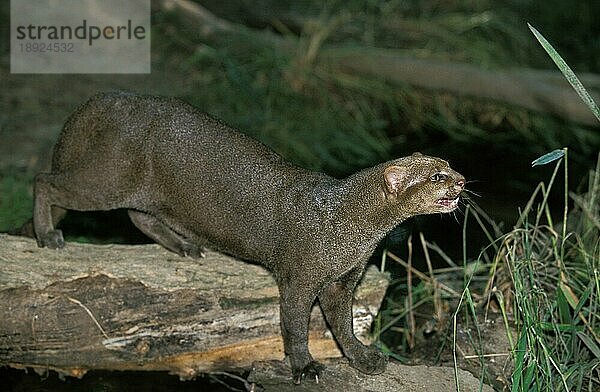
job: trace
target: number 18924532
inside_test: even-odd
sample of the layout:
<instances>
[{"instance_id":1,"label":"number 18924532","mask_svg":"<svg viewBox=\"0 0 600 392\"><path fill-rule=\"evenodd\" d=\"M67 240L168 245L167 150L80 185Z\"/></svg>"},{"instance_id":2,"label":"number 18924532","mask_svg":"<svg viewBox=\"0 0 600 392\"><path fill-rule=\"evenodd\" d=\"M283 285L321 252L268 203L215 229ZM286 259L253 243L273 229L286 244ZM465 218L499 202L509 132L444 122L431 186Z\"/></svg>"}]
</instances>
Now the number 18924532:
<instances>
[{"instance_id":1,"label":"number 18924532","mask_svg":"<svg viewBox=\"0 0 600 392\"><path fill-rule=\"evenodd\" d=\"M33 42L29 42L27 43L20 43L19 46L20 51L28 53L33 52L41 53L52 52L70 53L74 52L74 43L57 42L53 43Z\"/></svg>"}]
</instances>

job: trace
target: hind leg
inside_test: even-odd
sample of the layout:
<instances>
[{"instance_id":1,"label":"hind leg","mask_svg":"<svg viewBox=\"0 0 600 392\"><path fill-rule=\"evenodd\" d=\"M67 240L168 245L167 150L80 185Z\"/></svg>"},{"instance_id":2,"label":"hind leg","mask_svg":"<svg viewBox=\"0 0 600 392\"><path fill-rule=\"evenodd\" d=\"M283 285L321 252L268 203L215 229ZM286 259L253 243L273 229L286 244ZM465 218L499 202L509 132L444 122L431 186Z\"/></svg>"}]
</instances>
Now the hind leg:
<instances>
[{"instance_id":1,"label":"hind leg","mask_svg":"<svg viewBox=\"0 0 600 392\"><path fill-rule=\"evenodd\" d=\"M61 230L55 229L55 225L64 215L66 211L62 208L57 206L61 198L60 193L52 183L50 174L40 174L36 176L34 186L34 203L33 226L34 232L39 247L47 247L55 249L64 247L64 240Z\"/></svg>"},{"instance_id":2,"label":"hind leg","mask_svg":"<svg viewBox=\"0 0 600 392\"><path fill-rule=\"evenodd\" d=\"M15 229L8 232L9 234L23 236L31 238L36 238L34 227L33 217L25 222L20 228ZM58 207L52 207L51 210L52 221L55 226L60 222L66 213L65 209Z\"/></svg>"},{"instance_id":3,"label":"hind leg","mask_svg":"<svg viewBox=\"0 0 600 392\"><path fill-rule=\"evenodd\" d=\"M34 182L34 205L33 222L35 235L39 246L55 249L64 247L64 239L61 231L56 229L55 225L64 215L66 209L82 211L105 210L123 207L127 196L125 192L112 191L108 186L100 192L97 178L85 172L65 172L56 174L50 173L41 173L36 176Z\"/></svg>"},{"instance_id":4,"label":"hind leg","mask_svg":"<svg viewBox=\"0 0 600 392\"><path fill-rule=\"evenodd\" d=\"M204 257L203 248L191 243L170 228L159 219L147 213L134 210L127 210L132 221L143 233L167 249L184 257L189 256L195 258Z\"/></svg>"}]
</instances>

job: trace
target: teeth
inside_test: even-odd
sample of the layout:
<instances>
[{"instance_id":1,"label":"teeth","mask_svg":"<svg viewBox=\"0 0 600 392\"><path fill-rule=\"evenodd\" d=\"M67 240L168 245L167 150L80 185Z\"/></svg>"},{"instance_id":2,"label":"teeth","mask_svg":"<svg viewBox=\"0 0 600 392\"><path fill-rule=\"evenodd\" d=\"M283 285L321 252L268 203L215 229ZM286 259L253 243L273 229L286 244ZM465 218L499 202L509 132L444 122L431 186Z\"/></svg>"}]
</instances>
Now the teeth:
<instances>
[{"instance_id":1,"label":"teeth","mask_svg":"<svg viewBox=\"0 0 600 392\"><path fill-rule=\"evenodd\" d=\"M445 207L450 208L456 208L458 204L459 198L460 197L457 197L453 199L443 198L438 200L437 203Z\"/></svg>"}]
</instances>

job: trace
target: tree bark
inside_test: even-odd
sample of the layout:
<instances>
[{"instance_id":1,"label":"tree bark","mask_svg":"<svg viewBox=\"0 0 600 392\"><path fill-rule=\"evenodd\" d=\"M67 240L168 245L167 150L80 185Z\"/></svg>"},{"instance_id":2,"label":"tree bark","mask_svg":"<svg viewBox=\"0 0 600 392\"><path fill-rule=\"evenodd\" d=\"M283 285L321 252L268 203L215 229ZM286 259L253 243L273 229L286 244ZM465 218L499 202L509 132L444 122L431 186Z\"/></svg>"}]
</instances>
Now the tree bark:
<instances>
[{"instance_id":1,"label":"tree bark","mask_svg":"<svg viewBox=\"0 0 600 392\"><path fill-rule=\"evenodd\" d=\"M251 368L254 361L281 360L284 356L279 324L278 289L270 273L260 266L242 262L216 252L207 252L206 257L198 260L180 257L156 245L99 245L68 243L64 250L39 249L34 240L0 234L0 364L20 368L31 367L39 370L52 369L64 374L81 377L90 369L125 370L166 370L185 379L207 372ZM387 275L370 267L355 294L354 307L354 321L356 334L367 344L369 330L383 298L388 282ZM314 306L310 329L310 350L316 358L329 358L341 355L325 324L319 308Z\"/></svg>"},{"instance_id":2,"label":"tree bark","mask_svg":"<svg viewBox=\"0 0 600 392\"><path fill-rule=\"evenodd\" d=\"M364 47L347 48L330 45L319 45L318 52L312 53L317 64L325 65L335 72L345 72L363 77L383 80L400 85L406 85L433 91L441 91L461 96L488 100L524 108L529 110L546 113L563 119L595 127L600 126L599 122L559 72L555 72L520 69L504 71L488 71L469 64L453 62L441 62L411 58L395 50ZM160 9L177 13L181 16L182 23L201 40L231 46L231 36L245 37L249 45L269 45L293 55L297 53L300 46L293 38L279 36L265 30L257 30L219 18L203 7L189 0L161 0L158 5ZM582 79L595 101L600 103L600 96L597 92L599 76L587 74Z\"/></svg>"}]
</instances>

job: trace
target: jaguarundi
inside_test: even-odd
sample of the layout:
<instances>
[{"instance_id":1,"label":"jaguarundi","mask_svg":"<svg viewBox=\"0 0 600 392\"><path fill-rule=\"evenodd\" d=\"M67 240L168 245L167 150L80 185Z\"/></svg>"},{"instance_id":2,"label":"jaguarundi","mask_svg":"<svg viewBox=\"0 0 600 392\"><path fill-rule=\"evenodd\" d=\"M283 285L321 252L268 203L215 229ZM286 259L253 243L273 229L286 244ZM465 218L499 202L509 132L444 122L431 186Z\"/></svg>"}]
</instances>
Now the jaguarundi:
<instances>
[{"instance_id":1,"label":"jaguarundi","mask_svg":"<svg viewBox=\"0 0 600 392\"><path fill-rule=\"evenodd\" d=\"M279 288L281 329L286 353L289 357L295 384L306 378L317 380L324 367L313 359L308 349L308 329L311 307L317 298L336 339L351 365L364 373L375 374L385 371L387 357L375 348L363 345L353 334L351 307L353 292L369 258L385 235L407 218L421 214L446 213L456 209L466 180L443 160L417 153L368 168L341 180L292 165L263 144L233 129L178 99L122 93L103 93L94 96L74 112L66 122L54 150L51 172L36 175L34 187L34 229L39 247L60 248L65 247L62 232L54 227L67 210L89 211L94 210L127 209L132 222L145 234L166 248L182 256L201 257L204 248L208 248L261 264L273 273Z\"/></svg>"}]
</instances>

